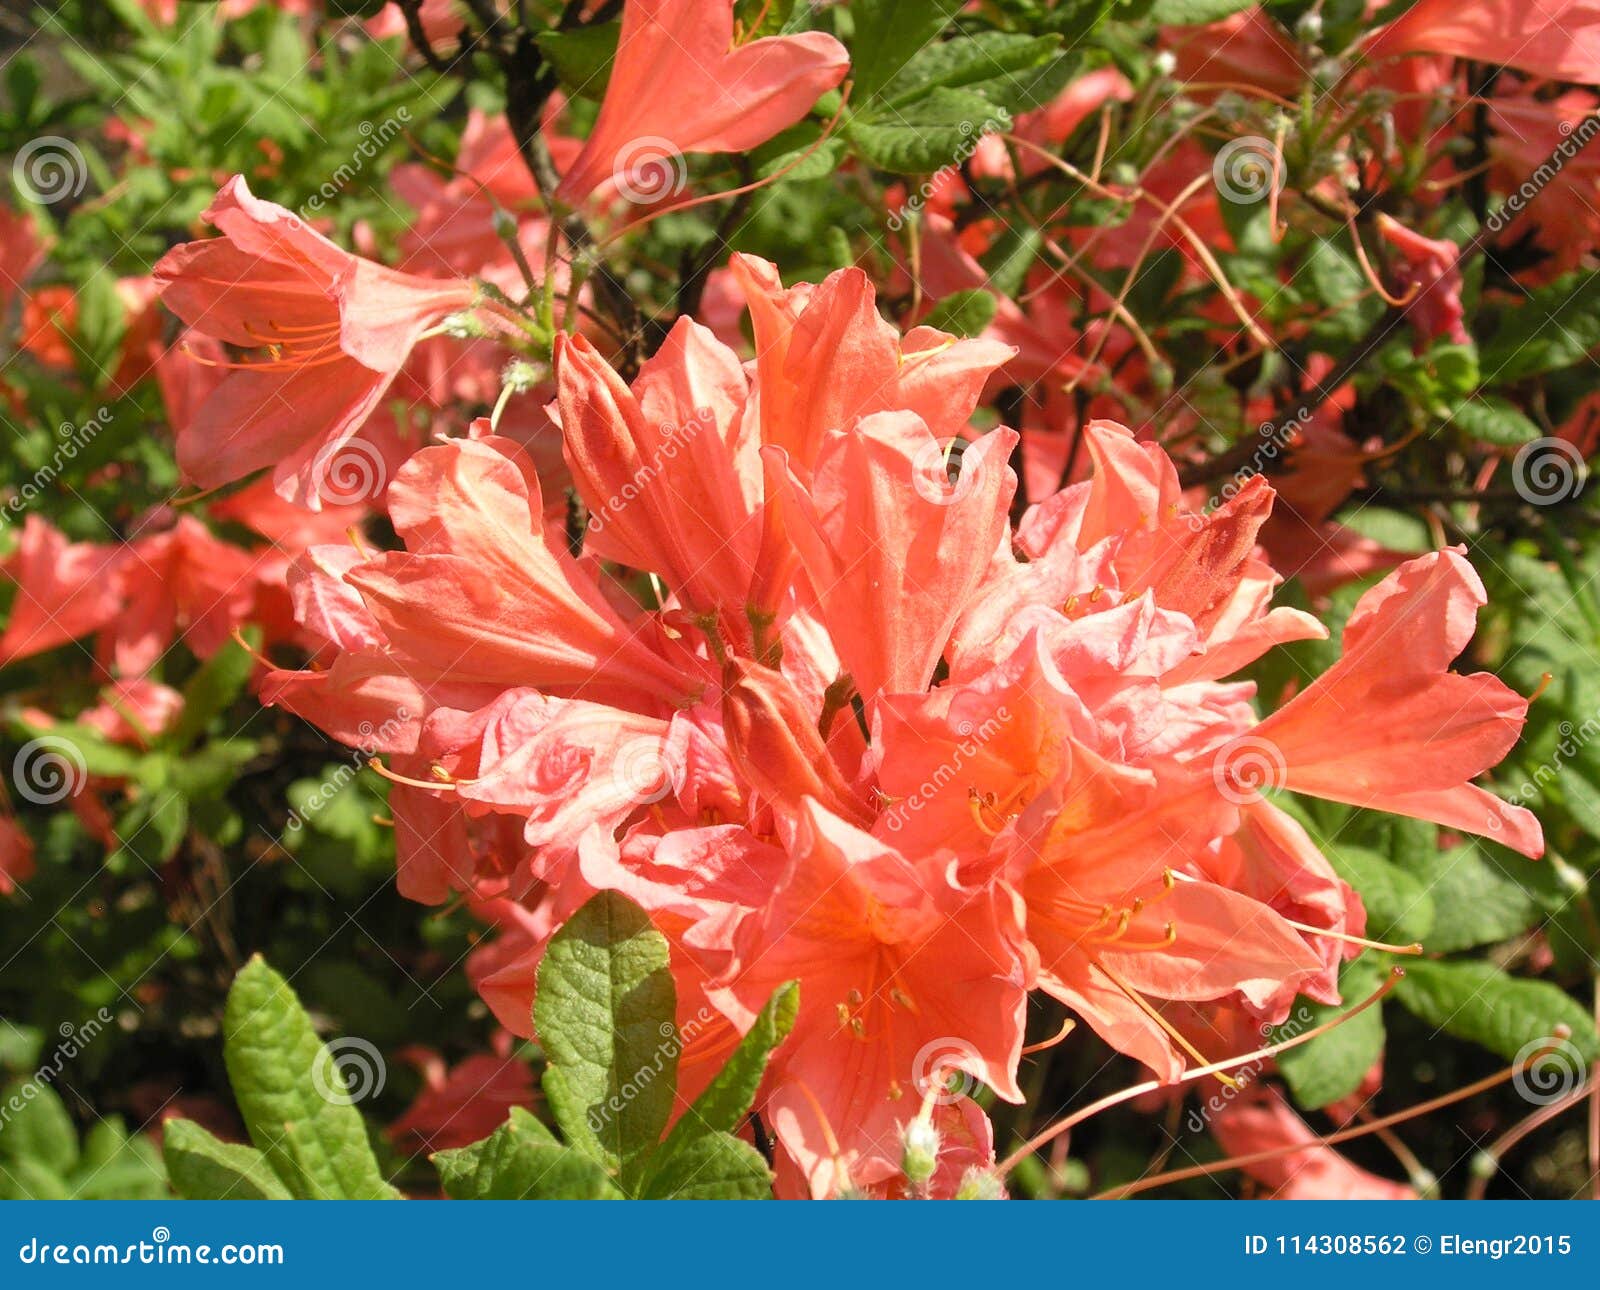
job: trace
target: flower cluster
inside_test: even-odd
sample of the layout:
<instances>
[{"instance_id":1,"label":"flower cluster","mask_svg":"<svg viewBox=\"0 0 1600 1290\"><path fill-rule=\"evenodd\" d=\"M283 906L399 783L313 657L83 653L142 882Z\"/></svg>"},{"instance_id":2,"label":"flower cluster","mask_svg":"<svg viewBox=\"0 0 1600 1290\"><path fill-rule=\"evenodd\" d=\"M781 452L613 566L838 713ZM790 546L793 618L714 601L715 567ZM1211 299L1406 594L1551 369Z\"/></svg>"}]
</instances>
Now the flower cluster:
<instances>
[{"instance_id":1,"label":"flower cluster","mask_svg":"<svg viewBox=\"0 0 1600 1290\"><path fill-rule=\"evenodd\" d=\"M1337 518L1369 472L1419 438L1422 412L1456 409L1482 485L1529 417L1477 442L1471 408L1495 376L1450 385L1447 358L1473 350L1477 295L1595 260L1596 163L1568 158L1538 180L1540 221L1467 239L1441 193L1470 181L1511 192L1600 101L1569 82L1600 78L1593 21L1564 36L1573 6L1419 3L1308 71L1322 18L1290 35L1265 8L1149 35L1151 76L1140 86L1107 60L1034 102L953 54L919 70L859 68L875 29L804 30L723 0L626 0L598 108L567 99L580 5L541 43L489 21L478 35L508 80L503 117L473 98L454 163L406 162L389 179L410 210L388 243L258 197L236 165L204 174L204 225L112 288L125 323L95 392L158 387L185 495L117 514L111 542L29 512L0 562L11 591L0 667L84 641L94 684L70 720L35 696L7 716L182 761L191 731L178 678L252 633L238 685L352 749L385 777L399 893L429 906L462 902L490 930L466 963L473 985L506 1032L535 1039L533 999L546 946L598 891L627 896L669 941L679 1017L679 1111L703 1088L781 985L799 982L799 1016L767 1067L756 1109L773 1137L780 1195L978 1194L998 1189L990 1099L1019 1103L1029 1006L1064 1014L1168 1086L1284 1022L1298 998L1339 1005L1341 968L1364 950L1415 951L1369 938L1364 903L1319 846L1303 798L1402 816L1541 856L1541 823L1476 782L1518 742L1529 701L1490 672L1457 671L1488 597L1449 514L1431 510L1435 550L1392 551ZM854 180L880 169L887 232L794 281L763 255L721 252L753 193L848 156ZM426 1090L395 1139L461 1147L490 1132L532 1083L501 1033L496 1051L459 1064L420 1048ZM94 302L36 278L49 250L32 217L0 208L0 310L19 293L27 363L70 385ZM1257 1171L1277 1195L1409 1194L1327 1151L1278 1094L1255 1089L1216 1113L1217 1140L1311 1162ZM372 17L369 35L410 37L433 71L454 71L477 39L448 2ZM1268 652L1329 637L1323 593L1381 573L1342 618L1336 661L1258 696ZM962 103L982 106L942 165L901 162L900 107ZM1340 88L1336 125L1272 140L1232 129L1263 103L1293 106L1319 78ZM1107 160L1112 127L1184 82L1183 111L1138 169ZM127 842L102 797L138 776L107 757L75 779L70 806L108 852ZM686 156L737 155L727 219L697 241ZM33 839L0 801L0 895L35 876ZM1314 298L1297 268L1344 236L1345 300ZM1470 111L1481 155L1459 175L1428 142ZM669 251L684 265L669 308L641 308ZM1392 389L1357 388L1364 333L1389 365ZM609 247L666 227L648 258L624 267ZM1508 257L1498 284L1469 262L1491 243ZM1068 196L1038 221L1028 197L1060 181ZM1219 449L1213 402L1248 427ZM1024 37L995 28L990 48L1032 59ZM1191 404L1157 342L1197 372ZM1470 62L1504 63L1496 81L1466 86ZM1135 312L1186 314L1155 338ZM169 0L147 0L151 29L178 19ZM1166 294L1129 307L1147 276ZM989 217L1005 201L1034 227ZM1292 576L1310 595L1276 604Z\"/></svg>"},{"instance_id":2,"label":"flower cluster","mask_svg":"<svg viewBox=\"0 0 1600 1290\"><path fill-rule=\"evenodd\" d=\"M899 1174L904 1129L958 1072L1016 1100L1027 994L1041 989L1164 1079L1205 1058L1161 1006L1175 1000L1281 1021L1296 993L1337 1002L1336 965L1363 944L1364 912L1294 818L1260 792L1274 787L1503 837L1531 856L1543 847L1537 822L1470 783L1514 742L1527 704L1492 676L1452 674L1485 596L1468 563L1453 549L1407 562L1364 597L1345 628L1343 658L1263 722L1235 674L1273 645L1325 634L1309 614L1269 605L1276 579L1256 544L1274 493L1259 479L1209 514L1192 510L1166 453L1106 421L1087 428L1093 474L1011 517L1013 430L960 437L985 379L1010 351L920 327L901 338L877 315L871 283L855 269L786 289L766 262L735 258L750 301L758 356L750 368L700 324L682 319L629 387L581 336L560 338L553 408L584 525L548 505L527 452L489 430L422 449L396 473L388 500L401 551L314 546L291 573L301 628L326 640L331 667L269 675L263 693L352 744L358 729L387 728L402 889L426 901L464 892L507 928L476 967L482 989L511 1029L528 1030L530 971L548 934L597 888L625 892L671 930L682 1008L708 999L728 1024L690 1044L716 1052L785 979L801 982L801 1016L770 1077L766 1108L784 1150L813 1194L883 1185ZM961 1101L965 1131L949 1139L976 1164L987 1152L981 1117Z\"/></svg>"}]
</instances>

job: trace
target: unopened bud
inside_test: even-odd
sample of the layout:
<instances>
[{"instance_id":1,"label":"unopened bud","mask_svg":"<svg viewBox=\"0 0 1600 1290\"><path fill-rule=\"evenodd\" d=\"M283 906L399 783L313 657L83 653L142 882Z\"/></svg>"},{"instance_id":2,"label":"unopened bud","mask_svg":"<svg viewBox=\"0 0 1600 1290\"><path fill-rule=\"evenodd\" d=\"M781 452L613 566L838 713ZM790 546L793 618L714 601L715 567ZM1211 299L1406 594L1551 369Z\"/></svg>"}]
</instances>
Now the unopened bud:
<instances>
[{"instance_id":1,"label":"unopened bud","mask_svg":"<svg viewBox=\"0 0 1600 1290\"><path fill-rule=\"evenodd\" d=\"M940 1147L940 1136L937 1129L930 1121L919 1116L906 1126L903 1139L902 1170L907 1180L915 1186L922 1186L931 1179L936 1169Z\"/></svg>"},{"instance_id":2,"label":"unopened bud","mask_svg":"<svg viewBox=\"0 0 1600 1290\"><path fill-rule=\"evenodd\" d=\"M730 757L759 793L771 802L797 807L803 797L812 797L831 812L863 827L869 827L873 816L842 777L797 689L782 673L747 660L733 658L724 670L723 721Z\"/></svg>"},{"instance_id":3,"label":"unopened bud","mask_svg":"<svg viewBox=\"0 0 1600 1290\"><path fill-rule=\"evenodd\" d=\"M1296 24L1296 33L1300 41L1309 45L1315 45L1323 35L1324 26L1321 14L1315 10L1311 10L1302 15Z\"/></svg>"},{"instance_id":4,"label":"unopened bud","mask_svg":"<svg viewBox=\"0 0 1600 1290\"><path fill-rule=\"evenodd\" d=\"M1156 74L1161 77L1170 77L1176 69L1176 57L1170 50L1161 50L1153 57L1152 66Z\"/></svg>"}]
</instances>

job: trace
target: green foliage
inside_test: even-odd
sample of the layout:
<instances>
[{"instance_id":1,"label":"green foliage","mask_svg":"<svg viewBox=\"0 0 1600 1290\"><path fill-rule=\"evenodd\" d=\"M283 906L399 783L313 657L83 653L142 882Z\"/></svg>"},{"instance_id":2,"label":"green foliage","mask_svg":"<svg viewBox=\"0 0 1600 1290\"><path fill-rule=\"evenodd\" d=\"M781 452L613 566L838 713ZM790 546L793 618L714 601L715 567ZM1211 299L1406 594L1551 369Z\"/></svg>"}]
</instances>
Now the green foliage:
<instances>
[{"instance_id":1,"label":"green foliage","mask_svg":"<svg viewBox=\"0 0 1600 1290\"><path fill-rule=\"evenodd\" d=\"M712 1081L666 1132L676 1100L676 1062L681 1043L666 941L637 907L614 893L601 893L577 912L554 938L540 968L535 1020L546 1052L545 1093L561 1137L520 1107L485 1140L433 1155L441 1184L449 1196L478 1199L755 1198L771 1195L771 1176L761 1155L734 1135L748 1114L772 1050L786 1037L798 1011L798 988L792 984L777 991ZM180 1196L191 1199L386 1199L400 1196L385 1178L336 1056L318 1037L307 1012L283 978L258 957L241 970L230 992L224 1026L226 1070L253 1146L222 1142L190 1120L172 1120L165 1132L166 1170ZM59 1105L35 1111L12 1142L51 1177L64 1176L76 1156L76 1142Z\"/></svg>"},{"instance_id":2,"label":"green foliage","mask_svg":"<svg viewBox=\"0 0 1600 1290\"><path fill-rule=\"evenodd\" d=\"M1381 1006L1371 1006L1320 1036L1278 1055L1277 1065L1298 1104L1309 1109L1319 1108L1351 1095L1384 1052L1385 1030ZM1273 1039L1279 1042L1334 1020L1368 998L1382 983L1387 957L1369 952L1346 964L1338 978L1342 1005L1311 1004L1304 1002L1294 1011L1295 1024L1279 1027Z\"/></svg>"},{"instance_id":3,"label":"green foliage","mask_svg":"<svg viewBox=\"0 0 1600 1290\"><path fill-rule=\"evenodd\" d=\"M186 1126L167 1151L174 1183L188 1199L228 1199L254 1192L269 1199L282 1192L299 1199L388 1199L400 1196L381 1174L363 1123L335 1057L318 1037L302 1005L284 979L257 956L242 969L230 990L224 1022L224 1055L232 1088L255 1150L225 1147L196 1126Z\"/></svg>"},{"instance_id":4,"label":"green foliage","mask_svg":"<svg viewBox=\"0 0 1600 1290\"><path fill-rule=\"evenodd\" d=\"M1570 1041L1586 1065L1600 1059L1600 1039L1586 1010L1555 986L1543 981L1514 978L1490 963L1429 961L1411 965L1396 994L1402 1004L1418 1017L1442 1031L1480 1045L1507 1060L1528 1060L1541 1042L1557 1035L1562 1027L1570 1032Z\"/></svg>"},{"instance_id":5,"label":"green foliage","mask_svg":"<svg viewBox=\"0 0 1600 1290\"><path fill-rule=\"evenodd\" d=\"M129 1134L121 1119L115 1116L96 1121L81 1142L63 1100L42 1074L0 1087L0 1200L41 1199L158 1199L167 1195L166 1178L158 1151L147 1137Z\"/></svg>"},{"instance_id":6,"label":"green foliage","mask_svg":"<svg viewBox=\"0 0 1600 1290\"><path fill-rule=\"evenodd\" d=\"M798 988L790 984L775 995L709 1086L681 1115L663 1141L676 1100L677 1062L681 1043L667 942L641 910L616 893L600 893L579 910L553 939L539 969L534 1020L548 1060L543 1087L563 1143L529 1115L515 1115L489 1138L470 1147L439 1153L435 1160L447 1193L460 1198L755 1198L770 1195L771 1177L760 1154L733 1135L749 1111L771 1050L788 1034L798 1008Z\"/></svg>"}]
</instances>

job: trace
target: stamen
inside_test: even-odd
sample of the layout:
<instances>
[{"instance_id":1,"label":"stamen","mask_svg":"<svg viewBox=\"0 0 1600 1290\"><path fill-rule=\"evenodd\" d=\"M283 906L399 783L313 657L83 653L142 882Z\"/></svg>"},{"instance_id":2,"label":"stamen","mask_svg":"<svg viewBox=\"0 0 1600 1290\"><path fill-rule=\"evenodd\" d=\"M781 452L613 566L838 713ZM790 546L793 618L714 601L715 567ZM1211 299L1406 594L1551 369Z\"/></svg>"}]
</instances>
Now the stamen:
<instances>
[{"instance_id":1,"label":"stamen","mask_svg":"<svg viewBox=\"0 0 1600 1290\"><path fill-rule=\"evenodd\" d=\"M248 653L252 659L256 661L258 665L271 669L276 669L277 665L268 658L255 647L243 635L239 627L235 627L230 632L231 639Z\"/></svg>"},{"instance_id":2,"label":"stamen","mask_svg":"<svg viewBox=\"0 0 1600 1290\"><path fill-rule=\"evenodd\" d=\"M1003 819L998 827L991 826L983 815L986 808L993 814L993 810L975 788L969 788L968 800L970 814L975 825L985 836L994 837L1004 828L1005 823Z\"/></svg>"},{"instance_id":3,"label":"stamen","mask_svg":"<svg viewBox=\"0 0 1600 1290\"><path fill-rule=\"evenodd\" d=\"M1177 936L1176 923L1168 921L1165 926L1164 938L1160 941L1150 942L1120 941L1117 946L1119 951L1138 950L1156 950L1168 948L1176 942Z\"/></svg>"},{"instance_id":4,"label":"stamen","mask_svg":"<svg viewBox=\"0 0 1600 1290\"><path fill-rule=\"evenodd\" d=\"M1288 919L1284 919L1290 926L1306 934L1358 945L1364 948L1402 955L1419 955L1424 952L1422 944L1417 941L1404 946L1385 943L1346 933L1315 927Z\"/></svg>"},{"instance_id":5,"label":"stamen","mask_svg":"<svg viewBox=\"0 0 1600 1290\"><path fill-rule=\"evenodd\" d=\"M1020 1051L1021 1055L1028 1055L1054 1047L1066 1039L1076 1028L1077 1022L1069 1017L1063 1021L1062 1026L1054 1036L1047 1040L1023 1047Z\"/></svg>"},{"instance_id":6,"label":"stamen","mask_svg":"<svg viewBox=\"0 0 1600 1290\"><path fill-rule=\"evenodd\" d=\"M383 764L379 758L373 757L367 762L368 767L384 778L398 784L431 791L456 791L457 783L466 781L451 782L425 781L408 777L393 771Z\"/></svg>"},{"instance_id":7,"label":"stamen","mask_svg":"<svg viewBox=\"0 0 1600 1290\"><path fill-rule=\"evenodd\" d=\"M1414 1105L1399 1112L1302 1142L1146 1177L1102 1193L1095 1198L1122 1198L1166 1184L1226 1169L1240 1168L1283 1156L1336 1145L1343 1142L1376 1133L1450 1105L1466 1100L1512 1079L1548 1054L1551 1046L1546 1046L1526 1062L1515 1063L1492 1075L1453 1091Z\"/></svg>"},{"instance_id":8,"label":"stamen","mask_svg":"<svg viewBox=\"0 0 1600 1290\"><path fill-rule=\"evenodd\" d=\"M1004 1177L1022 1161L1093 1116L1151 1092L1197 1081L1223 1070L1247 1066L1305 1044L1347 1022L1381 1002L1405 976L1403 969L1395 966L1375 991L1355 1007L1326 1022L1283 1040L1226 1059L1215 1064L1185 1071L1172 1081L1151 1079L1107 1095L1057 1121L1026 1141L997 1166L997 1172Z\"/></svg>"},{"instance_id":9,"label":"stamen","mask_svg":"<svg viewBox=\"0 0 1600 1290\"><path fill-rule=\"evenodd\" d=\"M1096 959L1095 964L1109 979L1181 1048L1203 1066L1215 1065L1172 1026L1148 1000L1101 961ZM1218 1070L1213 1072L1216 1078L1227 1087L1237 1090L1240 1086L1238 1081Z\"/></svg>"}]
</instances>

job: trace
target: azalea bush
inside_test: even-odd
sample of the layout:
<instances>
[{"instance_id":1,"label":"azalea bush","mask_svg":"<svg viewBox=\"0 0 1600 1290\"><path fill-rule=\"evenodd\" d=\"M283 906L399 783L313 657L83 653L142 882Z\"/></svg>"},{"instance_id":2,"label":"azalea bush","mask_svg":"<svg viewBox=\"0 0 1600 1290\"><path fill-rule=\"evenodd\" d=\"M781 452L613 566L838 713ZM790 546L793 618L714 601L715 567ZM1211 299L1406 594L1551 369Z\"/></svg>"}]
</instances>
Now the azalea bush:
<instances>
[{"instance_id":1,"label":"azalea bush","mask_svg":"<svg viewBox=\"0 0 1600 1290\"><path fill-rule=\"evenodd\" d=\"M1600 20L1588 4L1499 0L838 0L65 0L3 35L0 408L10 445L0 467L0 1196L282 1197L1571 1197L1600 1194L1600 996L1600 515L1585 476L1600 437Z\"/></svg>"}]
</instances>

